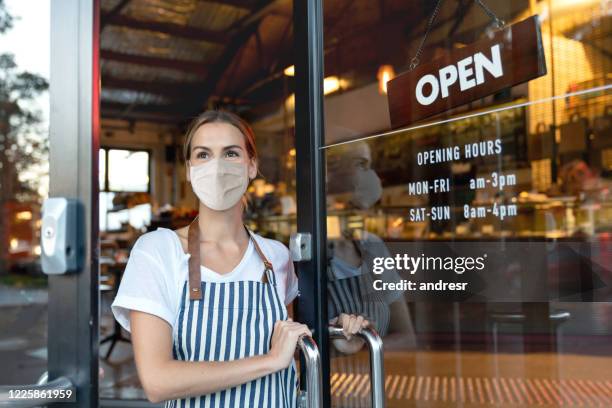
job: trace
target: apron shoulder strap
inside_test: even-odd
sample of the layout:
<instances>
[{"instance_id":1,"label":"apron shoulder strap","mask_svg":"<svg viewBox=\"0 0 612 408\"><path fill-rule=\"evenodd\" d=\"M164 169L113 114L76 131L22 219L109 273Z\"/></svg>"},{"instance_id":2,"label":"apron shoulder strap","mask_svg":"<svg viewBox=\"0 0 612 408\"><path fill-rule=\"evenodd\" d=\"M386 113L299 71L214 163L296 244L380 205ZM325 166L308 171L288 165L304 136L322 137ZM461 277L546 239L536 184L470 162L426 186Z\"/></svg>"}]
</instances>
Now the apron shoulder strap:
<instances>
[{"instance_id":1,"label":"apron shoulder strap","mask_svg":"<svg viewBox=\"0 0 612 408\"><path fill-rule=\"evenodd\" d=\"M262 282L267 283L269 282L268 273L273 272L273 266L271 262L267 258L261 249L254 236L252 232L245 226L245 228L253 244L256 251L262 260L265 266L265 270L262 278Z\"/></svg>"},{"instance_id":2,"label":"apron shoulder strap","mask_svg":"<svg viewBox=\"0 0 612 408\"><path fill-rule=\"evenodd\" d=\"M197 222L198 217L196 217L189 226L188 231L188 250L191 256L188 261L189 273L189 298L192 300L201 300L202 296L201 291L201 263L200 250L199 227Z\"/></svg>"},{"instance_id":3,"label":"apron shoulder strap","mask_svg":"<svg viewBox=\"0 0 612 408\"><path fill-rule=\"evenodd\" d=\"M351 241L354 248L359 255L362 260L363 260L364 254L364 252L360 242L356 238L352 238Z\"/></svg>"}]
</instances>

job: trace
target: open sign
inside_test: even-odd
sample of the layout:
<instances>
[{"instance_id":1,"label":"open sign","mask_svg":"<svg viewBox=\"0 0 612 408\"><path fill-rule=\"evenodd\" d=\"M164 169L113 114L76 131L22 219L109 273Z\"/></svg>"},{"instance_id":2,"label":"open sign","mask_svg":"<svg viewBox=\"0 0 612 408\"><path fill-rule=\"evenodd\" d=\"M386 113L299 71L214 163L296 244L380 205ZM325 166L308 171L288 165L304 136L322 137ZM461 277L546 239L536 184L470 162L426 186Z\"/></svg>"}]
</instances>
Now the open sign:
<instances>
[{"instance_id":1,"label":"open sign","mask_svg":"<svg viewBox=\"0 0 612 408\"><path fill-rule=\"evenodd\" d=\"M447 98L449 95L449 88L458 82L460 91L464 91L478 85L484 84L486 70L493 78L500 78L503 74L503 65L501 59L500 48L500 44L496 44L491 47L491 59L488 59L481 51L473 55L458 61L456 66L452 64L445 66L438 71L439 77L432 74L426 74L419 79L416 85L415 95L418 103L422 105L430 105L439 98ZM426 97L424 88L428 83L431 89Z\"/></svg>"},{"instance_id":2,"label":"open sign","mask_svg":"<svg viewBox=\"0 0 612 408\"><path fill-rule=\"evenodd\" d=\"M392 127L407 126L419 120L441 113L450 109L546 74L546 64L541 38L539 19L536 15L496 32L491 39L483 40L454 51L443 57L417 67L413 70L402 74L387 83L390 116Z\"/></svg>"}]
</instances>

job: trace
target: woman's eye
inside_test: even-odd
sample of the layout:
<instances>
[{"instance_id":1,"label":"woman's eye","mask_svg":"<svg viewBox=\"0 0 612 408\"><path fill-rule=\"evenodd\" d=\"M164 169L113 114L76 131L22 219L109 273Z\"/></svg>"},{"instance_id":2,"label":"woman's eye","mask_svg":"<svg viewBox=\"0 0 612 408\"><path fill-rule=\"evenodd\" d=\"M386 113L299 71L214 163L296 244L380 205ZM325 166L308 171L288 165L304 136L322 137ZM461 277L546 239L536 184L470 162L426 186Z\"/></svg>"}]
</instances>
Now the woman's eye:
<instances>
[{"instance_id":1,"label":"woman's eye","mask_svg":"<svg viewBox=\"0 0 612 408\"><path fill-rule=\"evenodd\" d=\"M207 157L207 153L205 152L201 152L196 155L196 157L199 159L205 159Z\"/></svg>"},{"instance_id":2,"label":"woman's eye","mask_svg":"<svg viewBox=\"0 0 612 408\"><path fill-rule=\"evenodd\" d=\"M367 170L369 167L369 163L366 161L361 160L357 162L356 165L357 168L363 170Z\"/></svg>"},{"instance_id":3,"label":"woman's eye","mask_svg":"<svg viewBox=\"0 0 612 408\"><path fill-rule=\"evenodd\" d=\"M229 157L239 157L239 153L233 150L230 150L226 152L226 156Z\"/></svg>"}]
</instances>

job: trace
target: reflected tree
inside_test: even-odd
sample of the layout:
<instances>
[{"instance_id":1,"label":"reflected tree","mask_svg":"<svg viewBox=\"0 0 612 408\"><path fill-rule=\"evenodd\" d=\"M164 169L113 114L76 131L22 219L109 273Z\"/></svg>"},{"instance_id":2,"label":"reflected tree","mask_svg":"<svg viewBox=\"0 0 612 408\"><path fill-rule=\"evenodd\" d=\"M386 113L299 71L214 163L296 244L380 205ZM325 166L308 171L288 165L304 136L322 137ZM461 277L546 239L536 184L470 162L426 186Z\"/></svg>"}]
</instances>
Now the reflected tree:
<instances>
[{"instance_id":1,"label":"reflected tree","mask_svg":"<svg viewBox=\"0 0 612 408\"><path fill-rule=\"evenodd\" d=\"M36 170L46 164L48 154L47 138L43 136L41 111L36 107L35 99L48 88L48 81L41 76L19 69L12 54L0 52L0 210L0 273L6 271L6 262L8 239L6 212L9 202L39 202L41 198L38 191L40 177L36 177ZM0 0L0 35L13 28L13 18L6 9L4 0ZM33 173L31 177L22 177L28 173Z\"/></svg>"}]
</instances>

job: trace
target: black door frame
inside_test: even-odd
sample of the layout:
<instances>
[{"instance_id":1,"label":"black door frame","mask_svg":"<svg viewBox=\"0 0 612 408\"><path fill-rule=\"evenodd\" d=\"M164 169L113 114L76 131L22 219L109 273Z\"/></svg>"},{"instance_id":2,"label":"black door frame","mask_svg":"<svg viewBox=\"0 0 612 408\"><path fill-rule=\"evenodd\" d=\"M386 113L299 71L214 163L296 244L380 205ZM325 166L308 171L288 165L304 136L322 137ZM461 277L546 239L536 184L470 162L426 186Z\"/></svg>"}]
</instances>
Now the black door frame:
<instances>
[{"instance_id":1,"label":"black door frame","mask_svg":"<svg viewBox=\"0 0 612 408\"><path fill-rule=\"evenodd\" d=\"M324 69L323 56L323 0L294 0L293 6L295 81L295 137L296 159L297 232L311 234L312 252L311 260L297 263L297 269L301 296L298 298L297 313L299 320L315 330L313 334L320 351L322 366L322 382L323 406L330 407L330 370L327 304L326 244L325 156L322 148L324 144L324 111L323 88Z\"/></svg>"}]
</instances>

